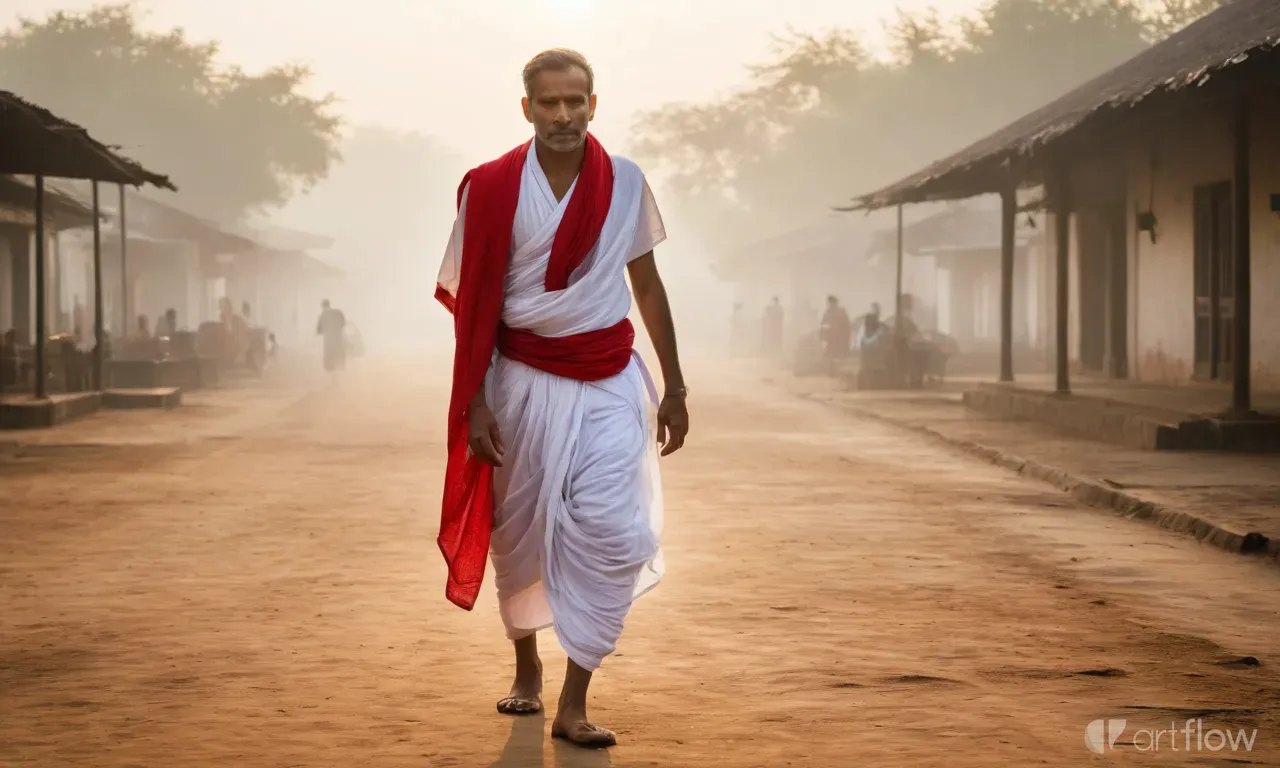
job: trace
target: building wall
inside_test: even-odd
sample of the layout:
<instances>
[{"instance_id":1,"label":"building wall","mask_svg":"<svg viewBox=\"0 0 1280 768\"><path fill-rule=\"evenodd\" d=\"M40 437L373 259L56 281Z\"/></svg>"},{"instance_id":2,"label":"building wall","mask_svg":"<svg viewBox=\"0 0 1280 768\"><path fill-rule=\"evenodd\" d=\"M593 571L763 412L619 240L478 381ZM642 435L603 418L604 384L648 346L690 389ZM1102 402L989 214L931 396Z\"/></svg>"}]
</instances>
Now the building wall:
<instances>
[{"instance_id":1,"label":"building wall","mask_svg":"<svg viewBox=\"0 0 1280 768\"><path fill-rule=\"evenodd\" d=\"M1141 380L1173 384L1193 381L1195 352L1194 293L1194 186L1232 179L1232 141L1229 113L1186 115L1143 144L1134 143L1128 152L1129 246L1129 343L1132 375ZM1280 191L1280 142L1272 138L1280 134L1280 114L1257 115L1253 126L1252 217L1252 347L1254 383L1261 388L1280 388L1280 255L1280 215L1270 211L1270 194ZM1136 230L1136 211L1153 210L1158 219L1156 242Z\"/></svg>"}]
</instances>

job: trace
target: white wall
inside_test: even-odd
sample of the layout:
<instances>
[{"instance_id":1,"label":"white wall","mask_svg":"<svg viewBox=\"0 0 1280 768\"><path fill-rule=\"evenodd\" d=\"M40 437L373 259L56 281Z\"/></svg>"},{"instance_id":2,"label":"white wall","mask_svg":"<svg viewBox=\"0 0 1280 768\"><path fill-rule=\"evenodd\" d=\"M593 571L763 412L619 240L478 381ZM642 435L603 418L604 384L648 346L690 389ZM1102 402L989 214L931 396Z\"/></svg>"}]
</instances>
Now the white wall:
<instances>
[{"instance_id":1,"label":"white wall","mask_svg":"<svg viewBox=\"0 0 1280 768\"><path fill-rule=\"evenodd\" d=\"M1131 369L1136 379L1165 383L1187 383L1194 374L1194 186L1232 179L1232 148L1230 114L1189 115L1145 146L1133 146L1128 164ZM1256 386L1272 389L1280 388L1280 251L1280 214L1270 212L1270 194L1280 191L1280 144L1275 139L1280 122L1276 114L1258 115L1253 128L1252 214L1252 334L1253 378ZM1156 242L1135 232L1134 211L1152 209L1158 218Z\"/></svg>"}]
</instances>

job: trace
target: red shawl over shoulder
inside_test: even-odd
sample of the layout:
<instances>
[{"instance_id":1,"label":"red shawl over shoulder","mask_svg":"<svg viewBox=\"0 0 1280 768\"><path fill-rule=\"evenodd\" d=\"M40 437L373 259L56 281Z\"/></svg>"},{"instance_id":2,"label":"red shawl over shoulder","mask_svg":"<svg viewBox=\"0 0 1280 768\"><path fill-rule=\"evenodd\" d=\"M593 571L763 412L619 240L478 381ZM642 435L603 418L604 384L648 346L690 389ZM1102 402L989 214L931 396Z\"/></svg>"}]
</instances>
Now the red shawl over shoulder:
<instances>
[{"instance_id":1,"label":"red shawl over shoulder","mask_svg":"<svg viewBox=\"0 0 1280 768\"><path fill-rule=\"evenodd\" d=\"M496 348L508 357L554 374L589 381L616 375L628 365L635 332L628 320L606 329L571 337L551 339L501 325L504 280L512 250L512 230L529 146L528 142L497 159L473 169L464 178L458 192L458 206L469 183L459 282L455 297L438 285L435 297L454 315L456 341L452 388L448 418L448 456L438 544L448 566L447 599L469 611L477 599L486 568L494 510L493 468L469 454L467 406L482 385ZM583 165L553 242L546 279L547 291L565 290L572 272L583 263L598 240L612 200L614 172L611 158L596 139L588 133Z\"/></svg>"}]
</instances>

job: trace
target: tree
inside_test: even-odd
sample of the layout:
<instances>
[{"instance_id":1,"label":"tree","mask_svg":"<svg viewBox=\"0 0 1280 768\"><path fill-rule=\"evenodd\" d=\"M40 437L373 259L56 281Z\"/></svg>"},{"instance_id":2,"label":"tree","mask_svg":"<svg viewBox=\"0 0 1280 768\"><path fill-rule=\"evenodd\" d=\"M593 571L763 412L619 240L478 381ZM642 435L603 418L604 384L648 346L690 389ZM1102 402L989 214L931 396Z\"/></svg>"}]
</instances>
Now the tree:
<instances>
[{"instance_id":1,"label":"tree","mask_svg":"<svg viewBox=\"0 0 1280 768\"><path fill-rule=\"evenodd\" d=\"M349 303L344 309L359 317L361 332L383 339L411 336L448 317L431 299L437 272L454 220L457 186L466 169L464 161L430 138L374 125L356 125L346 132L342 144L343 162L315 188L297 197L274 218L281 223L334 237L336 244L333 251L319 255L339 262L348 271Z\"/></svg>"},{"instance_id":2,"label":"tree","mask_svg":"<svg viewBox=\"0 0 1280 768\"><path fill-rule=\"evenodd\" d=\"M1151 19L1151 29L1155 39L1162 39L1182 28L1188 24L1220 7L1230 0L1163 0Z\"/></svg>"},{"instance_id":3,"label":"tree","mask_svg":"<svg viewBox=\"0 0 1280 768\"><path fill-rule=\"evenodd\" d=\"M337 146L340 121L332 112L333 96L315 98L301 93L311 74L305 67L281 66L256 74L216 66L217 44L190 42L182 29L152 33L141 28L132 4L103 6L83 13L56 12L41 20L24 18L0 37L0 80L7 88L87 127L95 136L156 171L170 175L183 193L184 204L203 214L230 221L286 202L294 193L323 179L339 156Z\"/></svg>"},{"instance_id":4,"label":"tree","mask_svg":"<svg viewBox=\"0 0 1280 768\"><path fill-rule=\"evenodd\" d=\"M1132 56L1156 39L1208 10L1215 0L1166 0L1155 10L1134 0L992 0L975 16L961 20L953 34L936 14L901 14L888 28L892 58L874 61L856 34L839 29L822 38L793 35L783 39L772 63L751 68L752 86L715 103L670 105L639 117L633 130L633 153L666 178L668 193L700 217L705 241L725 248L815 219L830 206L894 180L967 145Z\"/></svg>"}]
</instances>

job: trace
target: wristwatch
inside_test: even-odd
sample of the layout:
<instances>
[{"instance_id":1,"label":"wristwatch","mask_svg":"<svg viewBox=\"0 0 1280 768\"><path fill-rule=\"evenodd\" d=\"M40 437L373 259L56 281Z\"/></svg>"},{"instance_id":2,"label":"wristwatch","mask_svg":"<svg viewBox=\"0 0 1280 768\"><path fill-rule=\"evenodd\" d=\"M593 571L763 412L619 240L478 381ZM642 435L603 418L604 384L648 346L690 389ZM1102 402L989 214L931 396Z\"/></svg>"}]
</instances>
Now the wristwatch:
<instances>
[{"instance_id":1,"label":"wristwatch","mask_svg":"<svg viewBox=\"0 0 1280 768\"><path fill-rule=\"evenodd\" d=\"M688 394L689 390L687 386L681 386L676 388L666 390L664 396L673 396L681 398L686 398Z\"/></svg>"}]
</instances>

